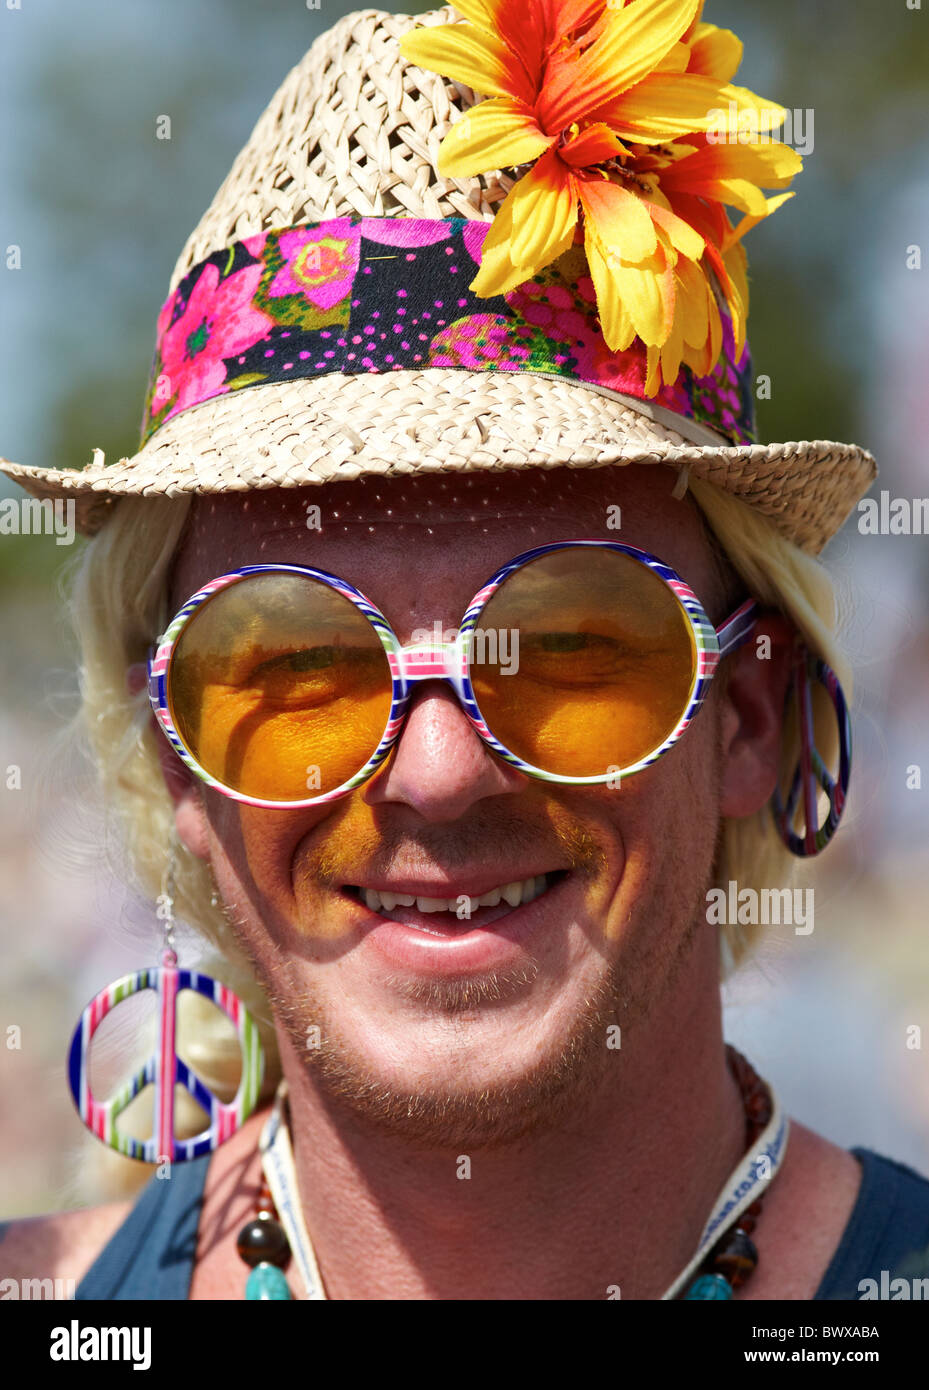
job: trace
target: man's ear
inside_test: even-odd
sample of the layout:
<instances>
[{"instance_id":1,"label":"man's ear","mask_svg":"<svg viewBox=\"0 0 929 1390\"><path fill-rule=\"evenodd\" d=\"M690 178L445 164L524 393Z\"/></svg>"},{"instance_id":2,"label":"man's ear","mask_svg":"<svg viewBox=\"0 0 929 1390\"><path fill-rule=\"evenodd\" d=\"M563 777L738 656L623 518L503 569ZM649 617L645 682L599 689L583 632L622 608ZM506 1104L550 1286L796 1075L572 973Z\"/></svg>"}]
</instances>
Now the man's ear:
<instances>
[{"instance_id":1,"label":"man's ear","mask_svg":"<svg viewBox=\"0 0 929 1390\"><path fill-rule=\"evenodd\" d=\"M774 792L779 772L784 705L793 665L796 631L788 619L777 613L763 615L755 625L751 639L725 659L727 670L722 692L719 722L722 765L720 810L724 817L742 818L763 809Z\"/></svg>"},{"instance_id":2,"label":"man's ear","mask_svg":"<svg viewBox=\"0 0 929 1390\"><path fill-rule=\"evenodd\" d=\"M199 783L179 757L165 736L152 711L151 720L155 733L162 776L174 805L176 830L181 841L197 858L206 859L210 856L206 814L199 793ZM147 666L138 661L127 668L127 688L130 694L137 694L147 683Z\"/></svg>"}]
</instances>

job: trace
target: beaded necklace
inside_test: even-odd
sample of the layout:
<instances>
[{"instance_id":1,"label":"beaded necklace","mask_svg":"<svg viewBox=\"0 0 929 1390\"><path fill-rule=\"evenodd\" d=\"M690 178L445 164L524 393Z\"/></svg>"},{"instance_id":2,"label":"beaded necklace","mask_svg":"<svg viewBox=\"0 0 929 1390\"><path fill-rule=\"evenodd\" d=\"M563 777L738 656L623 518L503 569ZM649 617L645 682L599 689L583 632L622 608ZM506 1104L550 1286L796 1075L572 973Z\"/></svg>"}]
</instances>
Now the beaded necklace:
<instances>
[{"instance_id":1,"label":"beaded necklace","mask_svg":"<svg viewBox=\"0 0 929 1390\"><path fill-rule=\"evenodd\" d=\"M772 1091L737 1050L727 1044L727 1061L741 1091L745 1115L745 1152L720 1192L692 1259L661 1299L728 1300L750 1277L758 1263L758 1252L751 1237L760 1215L765 1193L783 1160L789 1125ZM282 1081L259 1142L263 1174L254 1215L238 1233L237 1253L250 1268L244 1295L247 1300L289 1300L293 1297L284 1273L294 1253L309 1300L326 1300L326 1294L300 1206L292 1148L288 1128L286 1083Z\"/></svg>"}]
</instances>

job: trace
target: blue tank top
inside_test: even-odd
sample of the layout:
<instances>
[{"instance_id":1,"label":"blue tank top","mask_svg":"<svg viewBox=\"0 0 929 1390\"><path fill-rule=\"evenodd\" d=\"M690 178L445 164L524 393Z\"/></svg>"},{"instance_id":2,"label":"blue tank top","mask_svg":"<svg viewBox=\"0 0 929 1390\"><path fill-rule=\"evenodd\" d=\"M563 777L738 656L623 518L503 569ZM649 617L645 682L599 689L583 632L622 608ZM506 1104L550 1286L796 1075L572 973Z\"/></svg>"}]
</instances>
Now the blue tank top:
<instances>
[{"instance_id":1,"label":"blue tank top","mask_svg":"<svg viewBox=\"0 0 929 1390\"><path fill-rule=\"evenodd\" d=\"M170 1181L151 1178L127 1217L77 1286L76 1300L187 1300L192 1276L201 1203L211 1154L175 1167ZM929 1181L908 1167L861 1147L851 1151L863 1167L862 1183L850 1219L814 1299L856 1301L861 1298L860 1281L875 1279L876 1297L890 1297L888 1277L920 1278L929 1276Z\"/></svg>"}]
</instances>

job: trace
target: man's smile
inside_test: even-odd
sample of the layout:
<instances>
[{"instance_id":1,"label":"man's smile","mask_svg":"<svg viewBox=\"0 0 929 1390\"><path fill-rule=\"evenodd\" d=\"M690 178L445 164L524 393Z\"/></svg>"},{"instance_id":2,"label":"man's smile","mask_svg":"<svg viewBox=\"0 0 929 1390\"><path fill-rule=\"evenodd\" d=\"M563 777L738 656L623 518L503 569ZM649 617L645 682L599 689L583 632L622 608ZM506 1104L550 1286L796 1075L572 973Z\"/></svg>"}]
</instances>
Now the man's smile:
<instances>
[{"instance_id":1,"label":"man's smile","mask_svg":"<svg viewBox=\"0 0 929 1390\"><path fill-rule=\"evenodd\" d=\"M475 971L498 967L522 952L525 939L554 920L554 914L563 920L570 883L578 876L563 868L509 880L497 879L496 885L484 888L480 880L488 881L488 875L461 876L458 882L394 880L389 887L345 884L339 894L350 905L359 927L376 951L389 958L390 964L428 973Z\"/></svg>"},{"instance_id":2,"label":"man's smile","mask_svg":"<svg viewBox=\"0 0 929 1390\"><path fill-rule=\"evenodd\" d=\"M451 884L426 885L421 882L407 881L380 886L345 884L342 891L358 897L373 911L396 920L407 920L406 914L396 909L415 907L418 914L453 914L458 922L470 922L482 908L497 908L502 902L504 907L515 908L540 896L567 871L555 870L530 875L504 882L488 889L458 886Z\"/></svg>"}]
</instances>

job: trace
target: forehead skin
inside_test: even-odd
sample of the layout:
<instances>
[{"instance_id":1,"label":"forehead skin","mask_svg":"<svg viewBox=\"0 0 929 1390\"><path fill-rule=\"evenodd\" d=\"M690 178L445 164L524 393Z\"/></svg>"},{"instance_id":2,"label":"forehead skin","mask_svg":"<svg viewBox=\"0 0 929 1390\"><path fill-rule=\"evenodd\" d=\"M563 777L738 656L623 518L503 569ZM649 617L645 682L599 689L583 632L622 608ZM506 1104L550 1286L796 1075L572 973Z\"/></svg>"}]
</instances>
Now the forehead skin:
<instances>
[{"instance_id":1,"label":"forehead skin","mask_svg":"<svg viewBox=\"0 0 929 1390\"><path fill-rule=\"evenodd\" d=\"M589 538L612 539L650 551L677 571L695 591L715 623L726 617L726 587L716 549L693 500L671 497L677 472L663 465L632 465L589 469L530 470L458 475L430 474L196 497L174 562L169 600L172 613L206 582L242 565L274 562L314 565L331 571L358 587L383 611L402 642L408 642L413 629L439 621L446 627L457 627L469 601L497 568L530 547L561 540Z\"/></svg>"}]
</instances>

